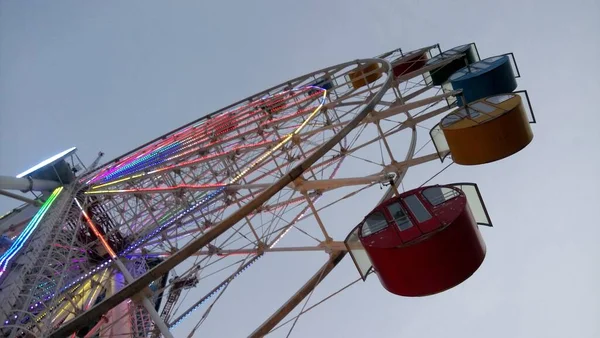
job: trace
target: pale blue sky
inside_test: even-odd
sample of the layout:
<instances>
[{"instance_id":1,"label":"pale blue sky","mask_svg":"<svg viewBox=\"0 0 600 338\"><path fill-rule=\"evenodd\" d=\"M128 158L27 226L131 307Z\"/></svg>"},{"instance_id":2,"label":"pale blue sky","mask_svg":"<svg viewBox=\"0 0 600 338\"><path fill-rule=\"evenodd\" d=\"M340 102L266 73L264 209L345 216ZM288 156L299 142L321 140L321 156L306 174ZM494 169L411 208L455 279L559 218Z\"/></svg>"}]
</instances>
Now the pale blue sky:
<instances>
[{"instance_id":1,"label":"pale blue sky","mask_svg":"<svg viewBox=\"0 0 600 338\"><path fill-rule=\"evenodd\" d=\"M483 57L513 51L522 73L518 87L529 90L539 124L534 126L534 143L511 159L479 167L452 166L434 182L471 181L479 183L496 228L482 230L488 246L488 257L474 277L457 288L437 296L420 299L399 298L384 291L375 277L359 284L301 318L292 337L600 337L600 313L600 253L597 209L600 204L599 117L596 101L600 88L600 40L599 1L377 1L332 1L222 1L218 2L168 1L0 1L0 174L13 175L64 149L77 145L80 157L89 164L100 149L110 159L154 137L255 92L307 72L352 59L371 56L399 46L406 50L440 42L444 48L475 41ZM223 319L204 326L197 336L239 337L249 333L307 279L324 258L322 254L283 254L268 256L249 271L230 292L229 313L214 311ZM318 299L355 278L355 270L348 259L331 275L313 296ZM405 185L418 185L429 175L415 170L408 173ZM0 212L19 204L0 197ZM359 220L339 218L339 224L349 230ZM257 298L257 304L235 303L235 297ZM272 337L286 336L283 330Z\"/></svg>"}]
</instances>

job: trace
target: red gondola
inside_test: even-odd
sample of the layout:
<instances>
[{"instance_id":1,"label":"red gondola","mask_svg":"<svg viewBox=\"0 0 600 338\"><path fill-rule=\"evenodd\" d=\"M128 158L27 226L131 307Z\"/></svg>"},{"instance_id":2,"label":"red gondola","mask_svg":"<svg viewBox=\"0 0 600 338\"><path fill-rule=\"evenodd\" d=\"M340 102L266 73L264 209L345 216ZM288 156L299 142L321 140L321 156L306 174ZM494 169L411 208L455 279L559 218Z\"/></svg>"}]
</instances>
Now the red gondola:
<instances>
[{"instance_id":1,"label":"red gondola","mask_svg":"<svg viewBox=\"0 0 600 338\"><path fill-rule=\"evenodd\" d=\"M392 293L404 296L427 296L447 290L465 281L477 270L484 260L486 248L477 225L492 225L476 185L463 183L452 185L423 187L412 190L384 202L375 208L354 230L346 240L346 244L360 272L365 278L372 265L383 286Z\"/></svg>"},{"instance_id":2,"label":"red gondola","mask_svg":"<svg viewBox=\"0 0 600 338\"><path fill-rule=\"evenodd\" d=\"M396 59L391 62L393 72L395 77L397 77L416 71L425 66L429 58L429 53L427 48L419 50L411 51L403 56Z\"/></svg>"}]
</instances>

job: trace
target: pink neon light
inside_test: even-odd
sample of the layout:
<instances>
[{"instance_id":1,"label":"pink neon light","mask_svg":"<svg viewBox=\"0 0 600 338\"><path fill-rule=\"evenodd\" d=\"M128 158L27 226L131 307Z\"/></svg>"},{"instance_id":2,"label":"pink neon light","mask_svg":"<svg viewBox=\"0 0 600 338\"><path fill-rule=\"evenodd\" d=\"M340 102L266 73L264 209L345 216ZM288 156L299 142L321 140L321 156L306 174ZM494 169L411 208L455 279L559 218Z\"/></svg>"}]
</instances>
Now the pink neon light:
<instances>
[{"instance_id":1,"label":"pink neon light","mask_svg":"<svg viewBox=\"0 0 600 338\"><path fill-rule=\"evenodd\" d=\"M256 143L249 145L239 146L232 149L228 151L220 152L215 153L208 155L192 160L186 161L176 164L168 166L163 167L149 172L149 174L153 174L165 171L174 169L180 167L187 166L211 160L220 157L229 155L237 151L243 150L247 148L259 147L263 145L275 143L279 142L282 138L278 138L278 139ZM189 152L198 151L196 150L190 150Z\"/></svg>"},{"instance_id":2,"label":"pink neon light","mask_svg":"<svg viewBox=\"0 0 600 338\"><path fill-rule=\"evenodd\" d=\"M200 147L196 147L183 152L169 158L165 161L170 161L200 150L204 148L206 148L218 145L230 141L239 137L255 131L256 129L255 127L255 129L247 131L247 132L224 139L220 141L213 141ZM190 145L190 147L201 143L205 140L200 140Z\"/></svg>"},{"instance_id":3,"label":"pink neon light","mask_svg":"<svg viewBox=\"0 0 600 338\"><path fill-rule=\"evenodd\" d=\"M235 128L242 128L251 124L264 118L264 110L254 108L265 105L270 106L296 97L311 89L303 88L299 90L289 91L278 93L266 99L261 99L251 102L244 106L238 107L230 111L216 116L199 125L188 127L171 135L163 140L158 141L154 144L150 145L139 151L126 157L113 167L105 169L92 178L88 183L94 183L102 179L139 158L178 141L182 143L181 150L187 150L164 160L167 162L189 154L200 149L197 145L209 141L209 143L202 148L230 141L241 135L234 135L230 137L216 142L210 142L210 134L216 129L217 135L225 133ZM299 104L321 94L318 92L307 96L294 104ZM282 106L279 110L287 109L292 103ZM256 130L256 127L242 134L250 133ZM287 118L293 118L301 113L297 113L292 116L287 116ZM247 122L240 125L235 125L245 120ZM286 117L276 119L281 122Z\"/></svg>"},{"instance_id":4,"label":"pink neon light","mask_svg":"<svg viewBox=\"0 0 600 338\"><path fill-rule=\"evenodd\" d=\"M302 103L306 102L317 97L322 96L320 92L316 92L316 93L308 95L297 101L294 101L286 104L282 106L276 105L279 103L286 102L293 98L297 96L297 95L287 98L283 98L279 100L278 100L274 103L270 103L267 107L277 109L274 111L272 111L272 115L278 112L286 109L294 105L298 105Z\"/></svg>"},{"instance_id":5,"label":"pink neon light","mask_svg":"<svg viewBox=\"0 0 600 338\"><path fill-rule=\"evenodd\" d=\"M189 144L184 144L180 150L184 150L204 142L210 141L210 135L207 134L206 129L205 129L190 140L189 140L184 143L193 142ZM165 160L165 162L173 160L199 150L201 149L201 147L197 147L171 157ZM249 124L261 119L263 117L258 117L247 123L243 125L237 127L240 128L249 125ZM235 117L235 121L240 120L243 116L241 114ZM210 146L215 144L215 141L204 146L205 147ZM253 115L257 114L256 112L250 112L247 114ZM222 140L219 144L225 142L231 139L231 138L226 140ZM232 138L238 137L240 135L237 135Z\"/></svg>"}]
</instances>

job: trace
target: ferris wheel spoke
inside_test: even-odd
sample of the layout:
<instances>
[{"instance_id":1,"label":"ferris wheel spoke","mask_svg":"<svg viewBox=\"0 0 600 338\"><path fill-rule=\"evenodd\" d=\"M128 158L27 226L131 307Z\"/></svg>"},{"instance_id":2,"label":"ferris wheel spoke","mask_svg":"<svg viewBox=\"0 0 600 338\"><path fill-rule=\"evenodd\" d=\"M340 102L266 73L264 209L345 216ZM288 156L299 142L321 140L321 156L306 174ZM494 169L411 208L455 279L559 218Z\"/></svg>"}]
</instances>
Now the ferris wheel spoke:
<instances>
[{"instance_id":1,"label":"ferris wheel spoke","mask_svg":"<svg viewBox=\"0 0 600 338\"><path fill-rule=\"evenodd\" d=\"M191 230L193 231L184 232L185 235L190 236L189 240L193 240L196 236L200 235L204 232L202 231L201 230L199 234L196 234L197 230ZM211 222L217 223L221 218L223 214L221 212L221 217L214 215L213 215L209 217L214 221ZM244 237L247 240L254 243L256 243L259 241L250 241L250 240L247 236L248 234L244 234L240 236ZM246 224L252 228L252 225L249 219L247 217L247 222ZM220 211L224 211L225 208L220 208L219 207ZM252 237L252 233L257 233L253 230L251 234L249 234ZM206 218L209 215L205 215ZM257 238L255 235L255 239ZM181 242L184 243L186 242Z\"/></svg>"},{"instance_id":2,"label":"ferris wheel spoke","mask_svg":"<svg viewBox=\"0 0 600 338\"><path fill-rule=\"evenodd\" d=\"M297 315L278 325L273 328L269 333L272 333L277 330L284 327L301 316L326 302L328 300L339 294L363 279L359 277L336 291L325 297L319 301L308 307L301 310Z\"/></svg>"},{"instance_id":3,"label":"ferris wheel spoke","mask_svg":"<svg viewBox=\"0 0 600 338\"><path fill-rule=\"evenodd\" d=\"M261 225L255 227L258 229L260 229L265 227L267 225L264 223ZM269 213L272 213L275 208L274 209L273 204L271 204L271 206L269 209ZM281 215L272 214L274 218L281 219ZM251 244L256 246L258 242L249 241ZM289 205L290 204L288 200L287 202L284 202L284 203ZM223 245L219 245L222 251ZM244 236L241 237L244 237L247 241L248 239L248 238ZM226 240L225 243L229 242L229 240ZM237 240L234 240L232 243L236 242ZM299 231L303 231L304 230L298 229ZM297 205L296 207L293 208L297 208ZM248 233L249 232L245 233L248 234ZM265 235L268 236L268 234ZM240 239L242 238L237 239L239 240Z\"/></svg>"},{"instance_id":4,"label":"ferris wheel spoke","mask_svg":"<svg viewBox=\"0 0 600 338\"><path fill-rule=\"evenodd\" d=\"M299 189L307 191L310 190L329 190L345 186L356 185L379 183L385 182L388 178L384 175L378 174L380 175L362 177L358 178L347 178L331 180L307 180L295 189ZM407 163L402 162L397 164L397 168L403 168L412 164L407 162ZM422 163L422 161L413 161L412 165ZM434 158L430 155L427 160ZM273 207L276 205L272 205L269 207Z\"/></svg>"},{"instance_id":5,"label":"ferris wheel spoke","mask_svg":"<svg viewBox=\"0 0 600 338\"><path fill-rule=\"evenodd\" d=\"M301 302L306 298L333 269L344 257L347 253L344 251L338 251L330 256L328 261L296 292L293 296L262 324L248 337L264 337Z\"/></svg>"},{"instance_id":6,"label":"ferris wheel spoke","mask_svg":"<svg viewBox=\"0 0 600 338\"><path fill-rule=\"evenodd\" d=\"M263 252L273 250L277 250L275 249L260 249L263 251L258 251L257 249L249 250L244 251L243 249L236 249L232 250L226 251L220 249L219 253L222 254L231 255L236 253L236 252L240 253L244 252L253 253L259 254ZM305 248L293 248L283 249L280 251L292 251L301 250L305 251L310 250L324 250L324 248L322 247L307 247ZM344 244L339 243L342 245Z\"/></svg>"},{"instance_id":7,"label":"ferris wheel spoke","mask_svg":"<svg viewBox=\"0 0 600 338\"><path fill-rule=\"evenodd\" d=\"M251 221L251 219L248 215L244 217L244 219L245 223L251 231L252 234L254 239L255 239L255 243L257 243L257 245L261 243L261 240L256 228L253 225ZM236 205L237 203L238 207L241 207L242 205L237 199L236 201Z\"/></svg>"},{"instance_id":8,"label":"ferris wheel spoke","mask_svg":"<svg viewBox=\"0 0 600 338\"><path fill-rule=\"evenodd\" d=\"M221 257L217 259L218 260L202 266L199 265L191 268L187 272L172 280L171 284L165 288L165 290L170 289L169 293L180 293L183 286L179 281L186 280L193 281L194 285L187 285L193 287L197 283L203 280L224 272L232 267L237 266L246 261L248 257L223 264L215 270L209 271L205 271L208 267L228 258L226 257ZM181 303L173 307L163 309L163 318L168 319L173 315L178 314ZM205 296L201 298L205 300L212 296L217 292L219 292L224 283L224 282L219 283L220 287L215 288ZM187 298L191 288L187 286L186 297ZM231 279L230 273L225 279L224 281L227 281ZM198 274L202 275L202 277L198 278ZM193 277L191 280L188 278ZM212 255L207 257L213 257Z\"/></svg>"},{"instance_id":9,"label":"ferris wheel spoke","mask_svg":"<svg viewBox=\"0 0 600 338\"><path fill-rule=\"evenodd\" d=\"M401 82L404 86L404 89L400 91L402 95L405 100L407 100L407 95L408 95L414 90L417 88L425 88L430 89L428 88L433 88L433 86L427 84L425 78L421 76L417 77L416 76ZM420 80L416 81L413 79L418 78ZM425 72L422 72L418 75L421 75Z\"/></svg>"},{"instance_id":10,"label":"ferris wheel spoke","mask_svg":"<svg viewBox=\"0 0 600 338\"><path fill-rule=\"evenodd\" d=\"M275 215L273 211L269 211L274 221L270 224L265 232L264 241L270 248L273 242L269 243L271 237L275 235L277 238L281 238L286 234L288 229L293 228L307 237L319 243L321 241L315 236L310 234L308 230L300 228L293 220L296 219L302 215L302 212L306 210L306 206L303 210L302 208L303 204L299 204L294 207L289 209L300 209L301 211L293 218L291 222L283 218L279 215ZM279 232L278 233L277 229L286 229Z\"/></svg>"},{"instance_id":11,"label":"ferris wheel spoke","mask_svg":"<svg viewBox=\"0 0 600 338\"><path fill-rule=\"evenodd\" d=\"M397 125L392 127L388 130L383 133L383 137L389 137L403 130L443 113L449 110L449 107L445 106L438 109L429 112L425 114L414 117L401 123ZM369 163L376 163L366 159L360 158L352 154L364 148L369 146L374 143L378 142L382 139L381 135L380 135L367 141L363 141L361 144L353 148L346 149L344 152L344 156L352 156L359 159L364 160Z\"/></svg>"}]
</instances>

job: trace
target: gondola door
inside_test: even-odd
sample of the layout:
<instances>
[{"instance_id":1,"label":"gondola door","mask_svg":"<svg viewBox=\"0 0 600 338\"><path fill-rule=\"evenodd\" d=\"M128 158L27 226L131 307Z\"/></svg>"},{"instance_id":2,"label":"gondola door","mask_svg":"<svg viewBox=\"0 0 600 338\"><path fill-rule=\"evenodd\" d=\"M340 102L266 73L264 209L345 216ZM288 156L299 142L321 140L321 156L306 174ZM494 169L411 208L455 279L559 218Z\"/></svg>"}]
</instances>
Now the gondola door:
<instances>
[{"instance_id":1,"label":"gondola door","mask_svg":"<svg viewBox=\"0 0 600 338\"><path fill-rule=\"evenodd\" d=\"M399 199L395 199L392 203L386 204L385 209L391 222L390 223L395 229L399 234L400 238L403 243L406 243L417 238L422 235L422 233L419 228L407 213L405 208L402 205Z\"/></svg>"},{"instance_id":2,"label":"gondola door","mask_svg":"<svg viewBox=\"0 0 600 338\"><path fill-rule=\"evenodd\" d=\"M438 219L432 215L432 213L428 210L426 205L420 192L417 192L413 194L405 197L404 196L403 201L405 207L413 218L418 226L420 230L423 234L429 233L438 229L441 225Z\"/></svg>"}]
</instances>

